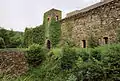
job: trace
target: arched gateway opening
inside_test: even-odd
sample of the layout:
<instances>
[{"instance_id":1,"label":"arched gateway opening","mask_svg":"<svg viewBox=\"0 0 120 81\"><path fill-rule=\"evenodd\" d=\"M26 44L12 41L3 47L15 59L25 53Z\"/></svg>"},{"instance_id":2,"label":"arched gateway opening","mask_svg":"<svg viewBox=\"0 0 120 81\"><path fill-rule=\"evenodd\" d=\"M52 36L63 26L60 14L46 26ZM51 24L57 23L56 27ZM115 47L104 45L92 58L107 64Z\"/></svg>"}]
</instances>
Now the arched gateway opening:
<instances>
[{"instance_id":1,"label":"arched gateway opening","mask_svg":"<svg viewBox=\"0 0 120 81\"><path fill-rule=\"evenodd\" d=\"M51 44L50 40L47 40L47 48L50 49L51 48Z\"/></svg>"}]
</instances>

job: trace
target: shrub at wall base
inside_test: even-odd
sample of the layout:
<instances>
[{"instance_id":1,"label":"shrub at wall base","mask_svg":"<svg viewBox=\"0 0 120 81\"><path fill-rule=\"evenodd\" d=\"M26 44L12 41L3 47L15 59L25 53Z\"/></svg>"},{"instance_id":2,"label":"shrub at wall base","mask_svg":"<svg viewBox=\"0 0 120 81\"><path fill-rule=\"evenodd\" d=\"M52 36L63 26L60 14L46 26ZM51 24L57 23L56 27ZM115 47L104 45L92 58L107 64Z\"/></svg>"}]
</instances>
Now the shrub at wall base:
<instances>
[{"instance_id":1,"label":"shrub at wall base","mask_svg":"<svg viewBox=\"0 0 120 81\"><path fill-rule=\"evenodd\" d=\"M46 52L47 54L47 49L44 48L38 44L33 44L29 46L27 52L26 57L29 64L30 65L35 66L33 67L40 65L38 64L42 64L40 63L46 59L45 56Z\"/></svg>"}]
</instances>

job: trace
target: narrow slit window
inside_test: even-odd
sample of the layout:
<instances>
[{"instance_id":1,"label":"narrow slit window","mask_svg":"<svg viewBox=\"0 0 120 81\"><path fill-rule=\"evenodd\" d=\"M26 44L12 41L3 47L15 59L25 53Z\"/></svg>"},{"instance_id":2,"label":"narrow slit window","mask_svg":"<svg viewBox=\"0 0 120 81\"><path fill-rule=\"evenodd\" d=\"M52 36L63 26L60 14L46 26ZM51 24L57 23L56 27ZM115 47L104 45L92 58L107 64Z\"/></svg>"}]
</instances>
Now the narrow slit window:
<instances>
[{"instance_id":1,"label":"narrow slit window","mask_svg":"<svg viewBox=\"0 0 120 81\"><path fill-rule=\"evenodd\" d=\"M82 40L83 46L83 48L86 48L86 40Z\"/></svg>"},{"instance_id":2,"label":"narrow slit window","mask_svg":"<svg viewBox=\"0 0 120 81\"><path fill-rule=\"evenodd\" d=\"M107 44L108 44L108 37L104 37L104 43Z\"/></svg>"}]
</instances>

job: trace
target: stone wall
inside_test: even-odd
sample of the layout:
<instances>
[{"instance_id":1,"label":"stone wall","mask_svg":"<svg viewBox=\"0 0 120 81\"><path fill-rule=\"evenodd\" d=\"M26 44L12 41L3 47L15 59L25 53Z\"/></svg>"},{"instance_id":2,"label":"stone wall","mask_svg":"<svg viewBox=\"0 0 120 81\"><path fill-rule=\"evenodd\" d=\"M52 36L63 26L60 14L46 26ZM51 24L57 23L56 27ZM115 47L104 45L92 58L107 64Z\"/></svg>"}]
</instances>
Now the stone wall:
<instances>
[{"instance_id":1,"label":"stone wall","mask_svg":"<svg viewBox=\"0 0 120 81\"><path fill-rule=\"evenodd\" d=\"M65 39L69 40L67 39L74 41L74 42L76 46L81 46L81 48L83 43L82 40L86 40L87 46L88 46L89 39L91 35L96 38L100 45L101 45L105 44L105 40L104 37L108 37L108 43L112 43L116 42L116 31L120 25L120 0L114 0L108 3L97 7L93 9L91 9L85 12L81 13L78 14L64 19L62 21L61 19L61 24L62 36L61 34L62 40L67 40Z\"/></svg>"},{"instance_id":2,"label":"stone wall","mask_svg":"<svg viewBox=\"0 0 120 81\"><path fill-rule=\"evenodd\" d=\"M3 74L5 74L13 76L18 76L25 73L28 69L28 65L25 58L24 53L20 52L10 51L12 52L8 51L0 51L0 75Z\"/></svg>"}]
</instances>

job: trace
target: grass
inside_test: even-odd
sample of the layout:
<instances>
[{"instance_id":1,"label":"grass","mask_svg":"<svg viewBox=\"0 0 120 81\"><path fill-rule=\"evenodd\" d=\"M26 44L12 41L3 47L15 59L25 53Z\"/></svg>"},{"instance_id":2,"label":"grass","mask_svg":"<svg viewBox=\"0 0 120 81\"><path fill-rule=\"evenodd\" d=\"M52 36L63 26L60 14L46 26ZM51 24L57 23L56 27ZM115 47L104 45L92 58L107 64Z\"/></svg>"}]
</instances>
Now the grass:
<instances>
[{"instance_id":1,"label":"grass","mask_svg":"<svg viewBox=\"0 0 120 81\"><path fill-rule=\"evenodd\" d=\"M3 49L0 49L0 51L9 51L7 52L12 51L19 51L23 52L27 50L26 48L7 48Z\"/></svg>"}]
</instances>

